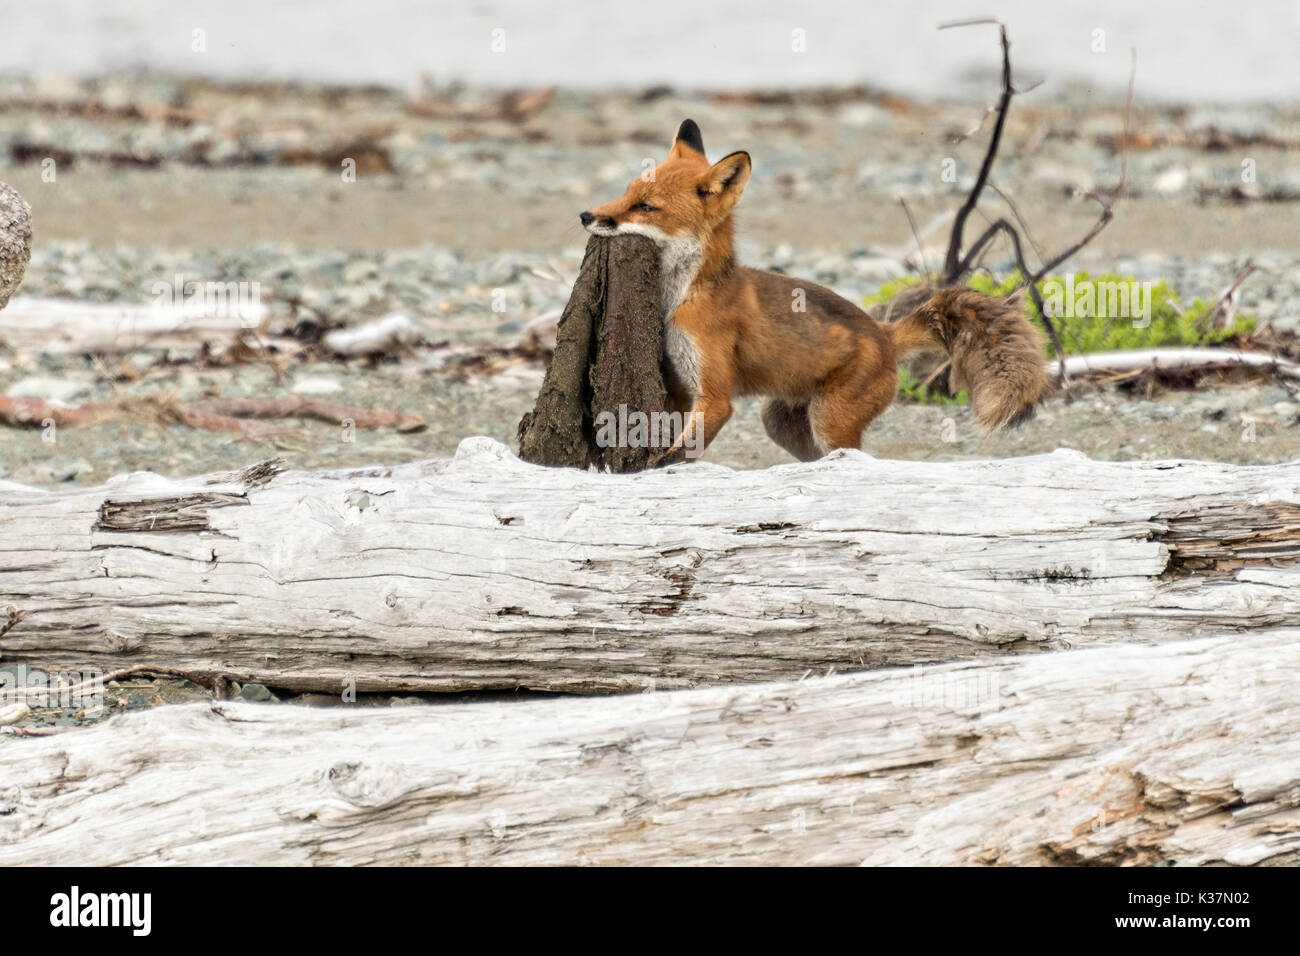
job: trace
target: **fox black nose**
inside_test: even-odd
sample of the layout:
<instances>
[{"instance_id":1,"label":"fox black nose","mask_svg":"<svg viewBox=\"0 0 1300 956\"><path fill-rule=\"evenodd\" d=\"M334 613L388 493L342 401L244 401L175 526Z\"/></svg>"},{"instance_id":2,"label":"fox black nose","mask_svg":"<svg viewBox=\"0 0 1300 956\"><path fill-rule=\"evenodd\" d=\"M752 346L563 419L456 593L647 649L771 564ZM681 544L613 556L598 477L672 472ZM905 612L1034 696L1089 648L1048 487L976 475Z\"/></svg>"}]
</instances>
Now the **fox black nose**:
<instances>
[{"instance_id":1,"label":"fox black nose","mask_svg":"<svg viewBox=\"0 0 1300 956\"><path fill-rule=\"evenodd\" d=\"M595 219L594 215L588 211L584 211L580 213L580 220L583 226L590 225Z\"/></svg>"}]
</instances>

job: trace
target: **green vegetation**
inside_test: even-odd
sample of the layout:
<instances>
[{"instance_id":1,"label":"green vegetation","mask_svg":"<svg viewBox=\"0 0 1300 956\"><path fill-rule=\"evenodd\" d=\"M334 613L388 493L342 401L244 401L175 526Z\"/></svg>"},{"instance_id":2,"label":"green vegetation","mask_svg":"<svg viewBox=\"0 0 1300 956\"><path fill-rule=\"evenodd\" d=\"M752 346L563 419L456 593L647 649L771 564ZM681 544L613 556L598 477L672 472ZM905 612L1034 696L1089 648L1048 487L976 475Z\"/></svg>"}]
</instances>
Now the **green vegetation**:
<instances>
[{"instance_id":1,"label":"green vegetation","mask_svg":"<svg viewBox=\"0 0 1300 956\"><path fill-rule=\"evenodd\" d=\"M932 387L927 388L923 381L917 381L905 367L899 367L899 392L907 399L922 404L945 405L964 405L968 403L969 397L967 390L960 390L955 396Z\"/></svg>"},{"instance_id":2,"label":"green vegetation","mask_svg":"<svg viewBox=\"0 0 1300 956\"><path fill-rule=\"evenodd\" d=\"M1074 274L1072 283L1065 276L1052 276L1037 285L1051 309L1049 290L1058 295L1056 324L1067 354L1174 346L1201 346L1218 344L1253 332L1256 323L1253 317L1237 316L1230 325L1218 329L1210 327L1207 317L1214 304L1198 298L1185 307L1181 305L1172 289L1163 281L1144 285L1133 278L1110 273L1092 274L1081 272ZM1004 296L1019 284L1019 275L1015 274L1001 284L984 275L973 276L968 283L971 289ZM1105 293L1112 288L1134 291L1150 314L1135 320L1136 308L1113 310L1116 301ZM1039 313L1031 298L1025 296L1026 311L1034 321L1040 322ZM1071 288L1074 292L1074 309L1068 308ZM1055 355L1049 344L1045 351L1049 357ZM1095 302L1091 302L1090 290L1095 290Z\"/></svg>"},{"instance_id":3,"label":"green vegetation","mask_svg":"<svg viewBox=\"0 0 1300 956\"><path fill-rule=\"evenodd\" d=\"M865 296L862 303L864 307L869 308L874 305L888 301L905 288L919 283L925 277L912 275L914 276L906 276L884 283L875 293Z\"/></svg>"},{"instance_id":4,"label":"green vegetation","mask_svg":"<svg viewBox=\"0 0 1300 956\"><path fill-rule=\"evenodd\" d=\"M1142 283L1132 277L1108 273L1091 274L1080 272L1069 275L1053 275L1037 284L1050 311L1055 312L1055 321L1066 355L1172 346L1209 346L1246 336L1255 329L1255 318L1239 314L1225 328L1211 328L1208 315L1215 304L1198 298L1184 307L1166 282ZM953 404L959 399L929 388L900 372L900 392L914 401L941 404ZM1006 295L1018 287L1020 278L1017 272L1001 282L984 274L970 276L968 287L989 294ZM863 301L868 306L887 301L903 289L922 280L911 276L888 282ZM1025 311L1041 328L1041 319L1032 298L1024 296ZM1055 358L1055 352L1045 337L1045 358Z\"/></svg>"},{"instance_id":5,"label":"green vegetation","mask_svg":"<svg viewBox=\"0 0 1300 956\"><path fill-rule=\"evenodd\" d=\"M1055 291L1063 304L1056 322L1066 354L1173 346L1214 345L1246 335L1254 330L1257 321L1252 317L1239 314L1229 326L1217 329L1209 327L1208 314L1214 303L1199 299L1184 307L1165 281L1151 283L1149 287L1149 325L1143 317L1135 327L1134 309L1119 309L1125 317L1110 316L1111 305L1117 304L1105 293L1111 288L1141 289L1140 298L1145 299L1146 291L1137 279L1110 273L1092 274L1080 272L1073 274L1073 282L1066 276L1054 275L1038 283L1039 290L1051 305L1049 290ZM1016 272L1002 282L981 274L971 276L967 284L971 289L995 295L1007 295L1019 285L1020 276ZM921 281L921 277L909 276L883 284L876 293L865 298L864 305L868 306L887 301L904 288ZM1039 311L1027 295L1024 300L1027 314L1040 325ZM1089 288L1100 291L1089 308L1087 292ZM1067 294L1072 288L1075 308L1068 308ZM1055 357L1049 342L1045 347L1045 356Z\"/></svg>"}]
</instances>

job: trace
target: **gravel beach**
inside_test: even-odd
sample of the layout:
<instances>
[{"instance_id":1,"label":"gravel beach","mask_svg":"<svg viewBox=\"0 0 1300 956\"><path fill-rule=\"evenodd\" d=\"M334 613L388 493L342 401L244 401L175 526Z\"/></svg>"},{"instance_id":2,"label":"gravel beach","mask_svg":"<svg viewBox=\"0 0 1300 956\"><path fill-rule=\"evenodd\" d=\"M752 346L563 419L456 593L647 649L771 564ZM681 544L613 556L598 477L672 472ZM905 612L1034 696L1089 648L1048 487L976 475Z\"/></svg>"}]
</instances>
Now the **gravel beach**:
<instances>
[{"instance_id":1,"label":"gravel beach","mask_svg":"<svg viewBox=\"0 0 1300 956\"><path fill-rule=\"evenodd\" d=\"M0 477L29 484L98 483L124 470L151 469L174 475L217 470L276 454L296 468L382 463L453 454L461 439L482 433L512 445L518 418L530 408L544 368L539 360L511 359L469 374L447 355L511 345L530 321L563 308L583 250L576 212L619 194L647 159L659 159L681 117L699 120L711 153L748 148L756 168L738 215L742 260L818 281L857 301L886 282L938 263L947 229L937 217L956 208L973 179L988 130L967 137L982 113L974 103L922 101L862 89L736 94L657 89L614 93L560 91L527 116L494 116L506 101L490 90L426 91L423 99L381 87L233 84L146 75L92 80L10 78L0 82L0 152L12 160L4 175L31 203L36 237L22 295L147 305L158 287L191 280L256 283L270 314L265 328L283 383L257 350L240 360L164 349L95 356L0 350L0 394L76 404L152 396L180 400L296 393L423 417L424 430L357 430L310 422L260 440L178 426L116 421L48 433L7 429ZM1300 330L1299 108L1264 105L1222 107L1137 104L1126 188L1114 222L1068 266L1166 280L1184 302L1220 295L1249 258L1260 268L1242 287L1239 310L1284 333ZM1202 379L1196 389L1128 390L1089 384L1049 400L1038 418L1017 432L981 437L964 406L896 404L868 430L864 447L877 457L952 458L1029 454L1070 446L1096 458L1205 458L1236 462L1287 461L1300 453L1300 399L1283 381L1223 375ZM1097 206L1082 195L1117 178L1123 102L1081 89L1020 97L1012 111L993 181L1014 200L1039 248L1059 249L1089 229ZM305 322L352 328L393 312L414 320L424 343L390 359L338 360L284 346ZM742 469L788 460L764 435L754 402L743 402L706 459ZM1006 275L1012 262L1002 249L985 259L994 274ZM898 199L903 198L924 236L920 253Z\"/></svg>"}]
</instances>

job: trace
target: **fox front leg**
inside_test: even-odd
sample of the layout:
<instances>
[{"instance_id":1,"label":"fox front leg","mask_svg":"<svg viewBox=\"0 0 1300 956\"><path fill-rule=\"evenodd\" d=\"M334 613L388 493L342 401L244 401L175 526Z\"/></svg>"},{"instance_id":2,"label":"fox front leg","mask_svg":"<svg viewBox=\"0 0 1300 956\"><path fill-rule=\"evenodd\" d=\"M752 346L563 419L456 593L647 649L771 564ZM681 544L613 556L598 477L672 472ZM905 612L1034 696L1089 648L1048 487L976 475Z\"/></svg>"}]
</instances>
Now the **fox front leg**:
<instances>
[{"instance_id":1,"label":"fox front leg","mask_svg":"<svg viewBox=\"0 0 1300 956\"><path fill-rule=\"evenodd\" d=\"M729 396L715 395L707 398L701 397L686 417L681 433L670 448L651 462L652 467L698 458L707 448L732 415L733 409Z\"/></svg>"}]
</instances>

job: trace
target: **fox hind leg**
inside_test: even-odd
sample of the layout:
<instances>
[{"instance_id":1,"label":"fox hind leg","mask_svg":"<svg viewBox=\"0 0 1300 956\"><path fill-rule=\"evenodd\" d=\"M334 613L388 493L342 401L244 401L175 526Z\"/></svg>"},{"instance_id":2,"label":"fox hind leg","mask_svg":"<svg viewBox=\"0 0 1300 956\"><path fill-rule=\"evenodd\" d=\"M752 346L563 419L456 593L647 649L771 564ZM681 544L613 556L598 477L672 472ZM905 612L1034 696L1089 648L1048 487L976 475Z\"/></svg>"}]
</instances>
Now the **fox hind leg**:
<instances>
[{"instance_id":1,"label":"fox hind leg","mask_svg":"<svg viewBox=\"0 0 1300 956\"><path fill-rule=\"evenodd\" d=\"M761 416L766 431L771 439L801 461L812 461L821 457L825 450L819 448L813 434L809 413L809 406L805 403L794 403L779 399L768 399L762 405Z\"/></svg>"},{"instance_id":2,"label":"fox hind leg","mask_svg":"<svg viewBox=\"0 0 1300 956\"><path fill-rule=\"evenodd\" d=\"M830 385L815 395L809 406L809 415L813 437L823 454L833 449L844 448L860 449L862 435L868 425L892 403L897 391L897 372L891 368L872 375L861 373L843 381Z\"/></svg>"}]
</instances>

